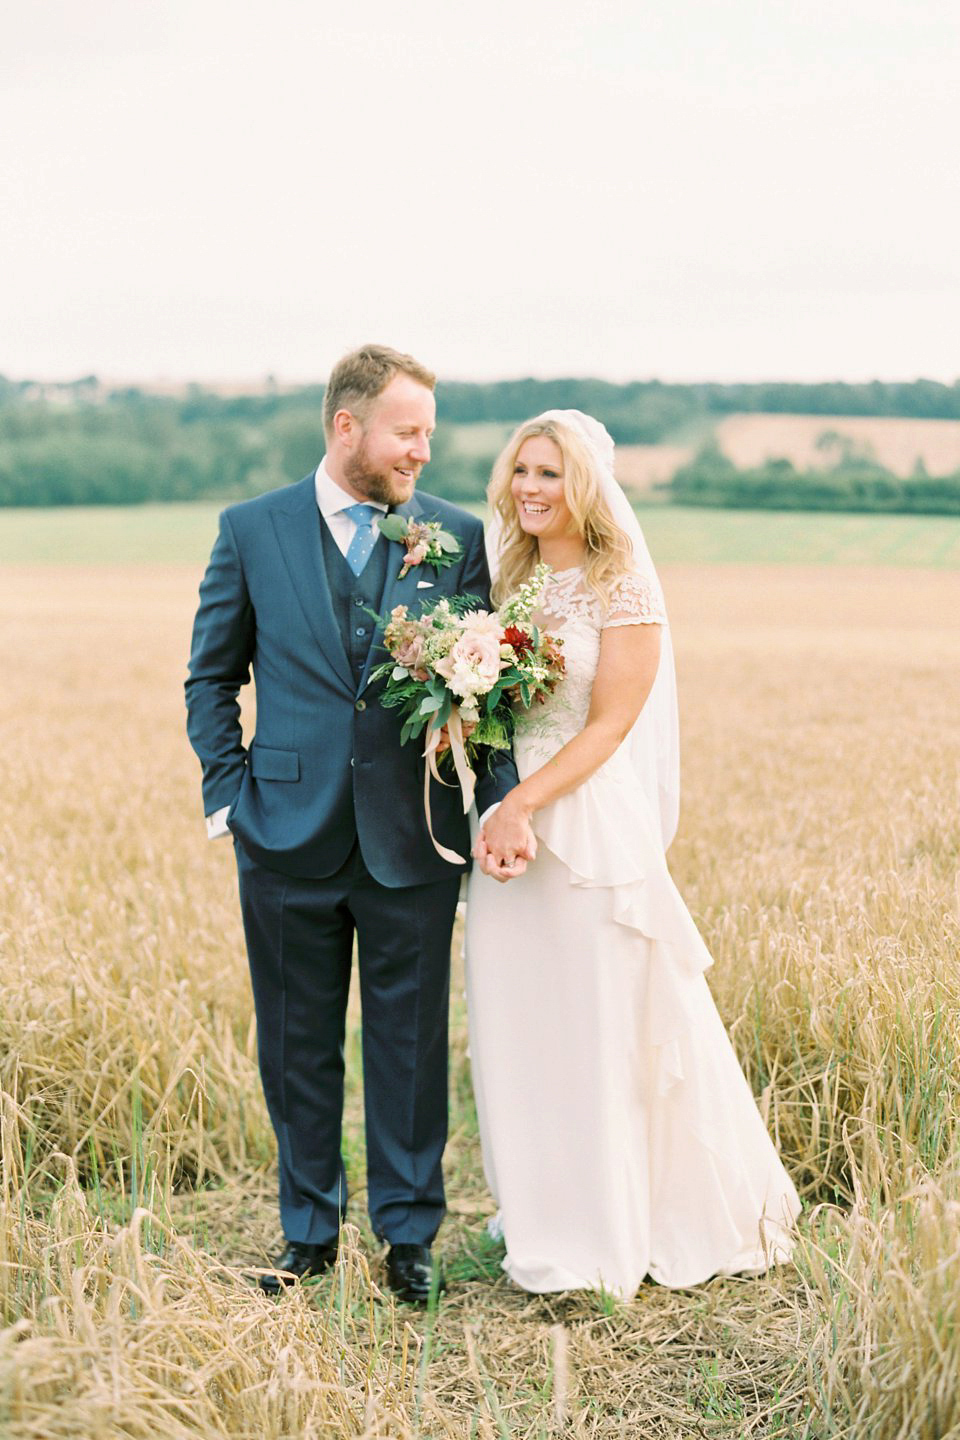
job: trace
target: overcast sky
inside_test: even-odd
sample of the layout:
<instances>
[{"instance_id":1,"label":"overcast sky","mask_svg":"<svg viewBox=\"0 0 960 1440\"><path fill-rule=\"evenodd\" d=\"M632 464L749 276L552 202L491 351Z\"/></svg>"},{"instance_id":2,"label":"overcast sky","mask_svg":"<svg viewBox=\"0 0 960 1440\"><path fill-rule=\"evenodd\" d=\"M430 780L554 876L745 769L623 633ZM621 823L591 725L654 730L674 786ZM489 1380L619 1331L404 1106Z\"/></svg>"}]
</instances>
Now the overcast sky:
<instances>
[{"instance_id":1,"label":"overcast sky","mask_svg":"<svg viewBox=\"0 0 960 1440\"><path fill-rule=\"evenodd\" d=\"M343 351L370 338L411 350L445 377L597 375L614 379L957 378L960 325L960 9L955 0L490 0L372 0L332 5L323 0L33 0L5 7L0 32L0 374L63 379L92 371L111 378L320 379Z\"/></svg>"}]
</instances>

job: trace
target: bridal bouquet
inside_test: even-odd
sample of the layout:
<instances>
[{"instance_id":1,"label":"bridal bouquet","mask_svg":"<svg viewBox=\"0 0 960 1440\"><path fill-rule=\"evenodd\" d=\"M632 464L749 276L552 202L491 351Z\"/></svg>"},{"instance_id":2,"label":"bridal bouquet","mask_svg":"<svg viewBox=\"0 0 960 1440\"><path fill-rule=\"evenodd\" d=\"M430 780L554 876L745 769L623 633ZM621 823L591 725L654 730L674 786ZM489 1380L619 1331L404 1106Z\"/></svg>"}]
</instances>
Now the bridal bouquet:
<instances>
[{"instance_id":1,"label":"bridal bouquet","mask_svg":"<svg viewBox=\"0 0 960 1440\"><path fill-rule=\"evenodd\" d=\"M482 745L499 751L510 747L515 721L515 707L529 708L552 692L564 675L563 641L534 625L531 618L550 570L542 563L529 580L494 613L477 608L473 597L443 598L411 619L405 605L395 607L384 625L384 640L391 659L375 669L371 678L386 678L380 704L402 712L402 743L425 733L425 806L429 828L429 776L445 783L436 769L442 729L447 728L450 752L463 795L464 813L472 805L476 779L471 763ZM440 854L453 857L434 841Z\"/></svg>"}]
</instances>

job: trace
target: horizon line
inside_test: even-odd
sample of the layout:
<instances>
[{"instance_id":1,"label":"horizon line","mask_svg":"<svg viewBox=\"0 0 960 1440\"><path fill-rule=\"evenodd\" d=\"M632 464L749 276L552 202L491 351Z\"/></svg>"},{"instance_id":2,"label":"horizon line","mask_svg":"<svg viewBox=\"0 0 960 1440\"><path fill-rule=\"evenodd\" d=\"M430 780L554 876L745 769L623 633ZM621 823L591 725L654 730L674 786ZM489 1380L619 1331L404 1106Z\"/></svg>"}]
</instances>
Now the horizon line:
<instances>
[{"instance_id":1,"label":"horizon line","mask_svg":"<svg viewBox=\"0 0 960 1440\"><path fill-rule=\"evenodd\" d=\"M290 378L268 371L258 376L204 378L161 375L120 378L91 371L70 377L30 375L17 377L0 370L0 381L13 385L64 388L90 384L109 391L136 390L159 394L174 394L194 387L224 396L254 394L272 391L287 393L325 385L328 378ZM547 375L527 373L516 373L481 379L438 375L436 385L459 384L480 386L526 383L601 383L620 388L635 384L689 387L706 386L797 386L842 385L846 386L935 384L950 389L960 387L960 374L949 380L922 374L906 377L882 378L876 375L853 379L826 374L817 379L803 379L792 377L739 378L735 380L720 380L703 377L692 379L665 378L655 375L614 378L588 373L580 374L562 373Z\"/></svg>"}]
</instances>

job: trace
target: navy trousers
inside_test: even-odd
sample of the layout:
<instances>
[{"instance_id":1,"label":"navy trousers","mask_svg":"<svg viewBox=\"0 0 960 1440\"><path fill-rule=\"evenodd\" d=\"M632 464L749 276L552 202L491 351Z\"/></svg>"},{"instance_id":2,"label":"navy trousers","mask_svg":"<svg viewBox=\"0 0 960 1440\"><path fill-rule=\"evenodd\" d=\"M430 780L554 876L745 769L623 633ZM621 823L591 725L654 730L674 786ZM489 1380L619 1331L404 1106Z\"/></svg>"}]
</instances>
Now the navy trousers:
<instances>
[{"instance_id":1,"label":"navy trousers","mask_svg":"<svg viewBox=\"0 0 960 1440\"><path fill-rule=\"evenodd\" d=\"M369 876L357 844L340 870L324 880L291 877L256 864L235 841L241 903L257 1018L260 1073L279 1153L281 1221L287 1240L323 1244L335 1239L348 1199L341 1147L346 1009L356 934L361 1002L369 1215L376 1235L392 1243L431 1244L445 1212L441 1159L447 1136L447 1046L450 944L461 876L419 886L388 889Z\"/></svg>"}]
</instances>

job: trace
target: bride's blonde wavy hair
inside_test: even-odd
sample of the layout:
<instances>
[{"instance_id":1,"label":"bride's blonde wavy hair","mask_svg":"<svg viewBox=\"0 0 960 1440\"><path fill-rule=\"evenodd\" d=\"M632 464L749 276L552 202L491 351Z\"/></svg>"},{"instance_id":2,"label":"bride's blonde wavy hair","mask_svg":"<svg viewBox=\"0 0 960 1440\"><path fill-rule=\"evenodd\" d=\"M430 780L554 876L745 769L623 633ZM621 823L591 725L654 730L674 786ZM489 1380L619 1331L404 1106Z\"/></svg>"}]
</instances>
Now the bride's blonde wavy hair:
<instances>
[{"instance_id":1,"label":"bride's blonde wavy hair","mask_svg":"<svg viewBox=\"0 0 960 1440\"><path fill-rule=\"evenodd\" d=\"M605 606L609 605L612 588L618 579L633 568L633 547L627 535L614 521L604 499L596 460L584 438L574 429L553 419L531 420L519 425L494 463L487 500L502 524L498 575L493 588L493 600L499 605L531 576L540 558L537 540L523 531L511 490L517 454L527 438L542 435L556 442L562 454L564 498L572 516L571 533L581 534L586 546L584 565L586 581Z\"/></svg>"}]
</instances>

